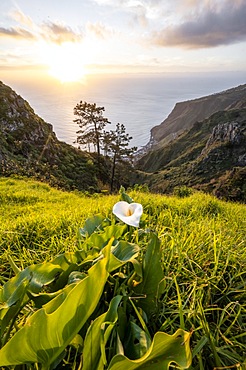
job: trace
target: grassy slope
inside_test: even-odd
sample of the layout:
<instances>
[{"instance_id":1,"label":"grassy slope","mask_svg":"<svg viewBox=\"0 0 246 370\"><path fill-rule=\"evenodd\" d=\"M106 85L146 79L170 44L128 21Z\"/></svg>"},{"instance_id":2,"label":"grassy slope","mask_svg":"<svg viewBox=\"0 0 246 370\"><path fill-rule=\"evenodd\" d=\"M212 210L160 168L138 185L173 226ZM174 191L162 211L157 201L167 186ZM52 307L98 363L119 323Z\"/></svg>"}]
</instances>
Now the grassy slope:
<instances>
[{"instance_id":1,"label":"grassy slope","mask_svg":"<svg viewBox=\"0 0 246 370\"><path fill-rule=\"evenodd\" d=\"M171 192L175 186L184 185L198 188L208 192L216 194L219 191L221 197L228 200L232 199L244 202L246 201L245 180L245 166L239 167L239 157L245 155L246 109L241 109L216 113L202 122L196 122L190 130L185 132L176 139L165 146L159 145L140 159L137 165L142 172L138 172L138 177L135 177L135 182L147 183L152 191L167 192ZM241 126L241 132L244 136L240 144L236 144L232 145L227 142L215 142L206 148L206 144L211 136L214 128L218 125L227 122L238 122Z\"/></svg>"},{"instance_id":2,"label":"grassy slope","mask_svg":"<svg viewBox=\"0 0 246 370\"><path fill-rule=\"evenodd\" d=\"M201 193L196 193L184 199L137 192L130 193L134 200L143 204L149 228L157 231L162 242L163 260L166 287L157 321L157 328L171 333L180 326L188 330L194 330L192 344L194 356L192 369L212 368L218 364L226 366L242 363L245 349L245 294L244 285L245 279L246 243L245 239L246 223L246 205L226 203ZM2 285L11 275L6 254L10 253L17 265L22 268L32 263L48 260L64 250L75 250L77 242L77 229L83 225L86 218L99 212L112 218L111 208L119 198L118 196L100 196L88 198L80 193L72 193L62 192L51 188L47 185L29 180L23 180L0 178L0 245L2 250L0 264Z\"/></svg>"}]
</instances>

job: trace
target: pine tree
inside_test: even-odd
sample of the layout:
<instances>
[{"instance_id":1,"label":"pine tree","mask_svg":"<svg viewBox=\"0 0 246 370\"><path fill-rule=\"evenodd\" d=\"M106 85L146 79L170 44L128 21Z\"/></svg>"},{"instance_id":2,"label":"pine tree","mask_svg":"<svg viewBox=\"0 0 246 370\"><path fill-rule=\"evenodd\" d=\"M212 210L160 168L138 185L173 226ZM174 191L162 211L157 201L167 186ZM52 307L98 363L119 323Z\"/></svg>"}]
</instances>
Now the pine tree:
<instances>
[{"instance_id":1,"label":"pine tree","mask_svg":"<svg viewBox=\"0 0 246 370\"><path fill-rule=\"evenodd\" d=\"M75 119L74 118L74 122L78 124L81 129L76 132L77 136L76 142L82 145L86 145L90 146L91 143L95 145L97 153L98 161L99 173L100 171L100 148L102 137L102 133L105 126L110 123L108 119L103 116L104 107L97 107L95 103L91 104L86 102L80 101L74 109L74 115L79 117Z\"/></svg>"},{"instance_id":2,"label":"pine tree","mask_svg":"<svg viewBox=\"0 0 246 370\"><path fill-rule=\"evenodd\" d=\"M110 187L112 193L114 186L115 172L117 164L117 163L121 163L125 161L129 161L132 157L132 155L137 149L137 147L128 148L130 141L132 138L127 132L126 134L126 129L124 125L119 123L117 123L115 131L110 130L110 138L108 148L108 150L112 157L112 167Z\"/></svg>"}]
</instances>

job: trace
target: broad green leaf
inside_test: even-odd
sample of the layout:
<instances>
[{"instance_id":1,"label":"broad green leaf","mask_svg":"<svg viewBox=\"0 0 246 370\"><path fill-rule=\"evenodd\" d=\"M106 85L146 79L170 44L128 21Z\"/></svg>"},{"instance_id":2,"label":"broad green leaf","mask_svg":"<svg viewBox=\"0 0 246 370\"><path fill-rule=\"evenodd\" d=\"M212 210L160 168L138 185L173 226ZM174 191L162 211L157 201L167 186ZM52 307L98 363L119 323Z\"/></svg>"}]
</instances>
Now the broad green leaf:
<instances>
[{"instance_id":1,"label":"broad green leaf","mask_svg":"<svg viewBox=\"0 0 246 370\"><path fill-rule=\"evenodd\" d=\"M125 262L129 262L135 258L138 254L140 248L135 244L130 243L123 241L119 241L116 246L112 246L111 250L112 254L109 263L109 272L111 272L123 265Z\"/></svg>"},{"instance_id":2,"label":"broad green leaf","mask_svg":"<svg viewBox=\"0 0 246 370\"><path fill-rule=\"evenodd\" d=\"M61 267L52 263L44 262L45 263L30 266L20 272L6 283L4 285L0 291L0 303L2 304L10 301L12 305L16 302L14 301L19 299L18 295L16 291L19 285L25 280L29 281L29 286L28 288L30 292L37 293L46 285L50 284L62 270Z\"/></svg>"},{"instance_id":3,"label":"broad green leaf","mask_svg":"<svg viewBox=\"0 0 246 370\"><path fill-rule=\"evenodd\" d=\"M158 297L162 293L161 286L161 282L164 276L162 268L161 263L160 242L157 236L152 232L150 241L147 246L146 253L143 259L143 281L134 288L134 293L147 296L138 301L138 305L143 308L148 315L155 311L157 307L157 303Z\"/></svg>"},{"instance_id":4,"label":"broad green leaf","mask_svg":"<svg viewBox=\"0 0 246 370\"><path fill-rule=\"evenodd\" d=\"M87 277L87 274L83 272L77 271L73 271L69 276L68 280L68 284L72 284L72 283L80 281L86 277Z\"/></svg>"},{"instance_id":5,"label":"broad green leaf","mask_svg":"<svg viewBox=\"0 0 246 370\"><path fill-rule=\"evenodd\" d=\"M41 263L43 264L32 265L21 271L17 273L17 275L12 278L1 288L0 293L0 308L1 330L2 334L10 322L11 319L15 317L21 307L27 303L30 299L27 293L36 294L40 292L43 287L51 283L62 270L59 266L52 263Z\"/></svg>"},{"instance_id":6,"label":"broad green leaf","mask_svg":"<svg viewBox=\"0 0 246 370\"><path fill-rule=\"evenodd\" d=\"M93 370L91 369L104 370L104 364L101 349L101 341L105 352L105 348L108 337L112 330L118 317L117 310L122 297L120 296L115 296L110 303L109 310L105 313L100 316L92 323L87 332L84 343L83 357L84 359L82 370ZM109 329L107 332L107 338L103 337L105 329L103 326L107 326Z\"/></svg>"},{"instance_id":7,"label":"broad green leaf","mask_svg":"<svg viewBox=\"0 0 246 370\"><path fill-rule=\"evenodd\" d=\"M120 241L115 245L117 246L112 246L111 251L115 257L122 261L128 261L134 259L138 254L140 249L138 245L124 241Z\"/></svg>"},{"instance_id":8,"label":"broad green leaf","mask_svg":"<svg viewBox=\"0 0 246 370\"><path fill-rule=\"evenodd\" d=\"M70 274L73 272L80 270L82 266L88 263L91 263L94 259L98 257L99 251L92 248L90 251L86 252L82 250L74 252L67 252L63 254L57 256L52 262L52 263L60 266L63 270L56 279L54 283L50 287L50 291L56 291L63 288L67 284Z\"/></svg>"},{"instance_id":9,"label":"broad green leaf","mask_svg":"<svg viewBox=\"0 0 246 370\"><path fill-rule=\"evenodd\" d=\"M126 231L128 226L124 225L111 225L106 227L105 226L104 230L98 233L94 233L84 242L90 247L96 247L100 249L101 250L108 242L112 237L117 241Z\"/></svg>"},{"instance_id":10,"label":"broad green leaf","mask_svg":"<svg viewBox=\"0 0 246 370\"><path fill-rule=\"evenodd\" d=\"M29 283L28 279L23 279L20 283L16 289L6 302L2 302L0 308L0 328L1 328L0 332L2 340L1 344L2 344L9 338L3 337L5 331L8 326L13 324L13 321L16 316L20 310L22 306L22 302L23 302L26 295L27 290Z\"/></svg>"},{"instance_id":11,"label":"broad green leaf","mask_svg":"<svg viewBox=\"0 0 246 370\"><path fill-rule=\"evenodd\" d=\"M82 258L78 252L66 252L62 254L60 254L54 258L51 262L56 265L59 265L64 271L68 269L71 265L75 265L81 262L85 258Z\"/></svg>"},{"instance_id":12,"label":"broad green leaf","mask_svg":"<svg viewBox=\"0 0 246 370\"><path fill-rule=\"evenodd\" d=\"M103 291L108 275L107 267L110 256L111 243L104 249L105 257L99 261L88 270L88 276L73 287L73 285L69 285L59 296L55 298L28 318L24 327L18 331L0 351L0 366L5 366L36 362L43 364L43 369L48 369L50 365L54 362L83 326L95 309Z\"/></svg>"},{"instance_id":13,"label":"broad green leaf","mask_svg":"<svg viewBox=\"0 0 246 370\"><path fill-rule=\"evenodd\" d=\"M105 240L109 240L110 238L114 237L115 240L117 240L122 237L122 236L127 230L127 225L120 225L116 224L118 225L112 225L105 227L104 232L104 236Z\"/></svg>"},{"instance_id":14,"label":"broad green leaf","mask_svg":"<svg viewBox=\"0 0 246 370\"><path fill-rule=\"evenodd\" d=\"M130 358L132 359L136 359L141 357L147 352L151 345L151 337L141 328L136 324L134 322L130 322L128 325L128 331L127 329L128 336L126 342L124 343L125 355Z\"/></svg>"},{"instance_id":15,"label":"broad green leaf","mask_svg":"<svg viewBox=\"0 0 246 370\"><path fill-rule=\"evenodd\" d=\"M190 337L190 333L186 332L179 328L173 335L169 335L165 333L159 332L156 333L150 348L141 358L135 360L131 360L125 356L121 354L114 356L109 365L108 370L134 370L138 369L153 370L169 370L169 365L173 363L177 364L180 368L184 369L188 368L191 364L191 353L189 343Z\"/></svg>"},{"instance_id":16,"label":"broad green leaf","mask_svg":"<svg viewBox=\"0 0 246 370\"><path fill-rule=\"evenodd\" d=\"M95 230L99 228L99 227L102 223L105 218L105 217L99 214L100 215L96 215L89 218L85 221L84 227L80 229L80 232L81 236L86 237L91 235Z\"/></svg>"}]
</instances>

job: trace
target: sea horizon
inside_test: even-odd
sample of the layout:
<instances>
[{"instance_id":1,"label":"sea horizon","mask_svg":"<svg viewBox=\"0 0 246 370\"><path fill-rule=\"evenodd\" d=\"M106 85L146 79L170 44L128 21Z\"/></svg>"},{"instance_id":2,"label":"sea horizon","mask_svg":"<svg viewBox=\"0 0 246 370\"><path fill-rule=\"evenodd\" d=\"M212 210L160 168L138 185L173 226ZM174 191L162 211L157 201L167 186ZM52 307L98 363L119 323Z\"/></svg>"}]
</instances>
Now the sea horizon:
<instances>
[{"instance_id":1,"label":"sea horizon","mask_svg":"<svg viewBox=\"0 0 246 370\"><path fill-rule=\"evenodd\" d=\"M104 116L108 118L111 123L106 129L113 129L118 122L125 125L128 133L133 137L129 146L135 146L139 149L148 143L151 129L165 120L173 109L176 103L199 98L203 96L214 94L246 83L246 72L242 71L231 72L183 73L177 74L143 74L101 75L87 76L82 83L60 83L54 80L48 82L32 79L27 80L12 78L10 74L5 75L2 81L9 86L25 99L40 117L52 125L58 139L72 145L76 140L76 132L80 128L72 121L76 118L73 113L73 109L81 100L96 104L105 108Z\"/></svg>"}]
</instances>

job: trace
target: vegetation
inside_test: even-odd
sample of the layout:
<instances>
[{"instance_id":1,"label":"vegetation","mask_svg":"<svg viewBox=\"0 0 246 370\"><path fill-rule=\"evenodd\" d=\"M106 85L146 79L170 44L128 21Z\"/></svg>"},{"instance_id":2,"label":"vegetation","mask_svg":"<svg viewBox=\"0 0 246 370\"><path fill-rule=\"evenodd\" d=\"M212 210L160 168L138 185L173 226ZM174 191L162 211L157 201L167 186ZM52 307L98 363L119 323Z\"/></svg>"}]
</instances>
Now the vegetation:
<instances>
[{"instance_id":1,"label":"vegetation","mask_svg":"<svg viewBox=\"0 0 246 370\"><path fill-rule=\"evenodd\" d=\"M96 146L94 152L80 150L57 139L51 125L47 123L37 115L26 101L18 95L9 87L0 82L0 175L9 176L15 174L28 176L65 190L72 190L76 189L91 192L99 192L103 190L112 188L112 183L116 189L121 184L130 185L129 173L133 170L129 160L119 161L119 151L125 148L123 157L129 157L130 149L125 147L126 141L121 141L121 145L116 146L117 129L106 134L104 128L108 121L103 115L104 107L98 107L94 104L80 102L74 110L77 117L76 121L82 129L78 131L78 143ZM101 147L108 147L107 152L101 155ZM117 151L117 161L114 163L113 154ZM107 137L111 138L107 145L106 141ZM125 133L129 144L130 137Z\"/></svg>"},{"instance_id":2,"label":"vegetation","mask_svg":"<svg viewBox=\"0 0 246 370\"><path fill-rule=\"evenodd\" d=\"M76 142L83 145L88 145L89 150L90 152L90 143L95 145L98 157L98 165L100 161L100 149L102 137L103 130L106 125L110 123L107 118L103 116L104 107L97 107L95 103L91 104L86 102L81 101L74 107L74 115L79 117L73 120L79 125L80 129L77 133L78 134Z\"/></svg>"},{"instance_id":3,"label":"vegetation","mask_svg":"<svg viewBox=\"0 0 246 370\"><path fill-rule=\"evenodd\" d=\"M107 138L107 152L112 158L112 166L110 186L111 192L114 190L114 181L116 172L116 168L117 164L123 164L123 168L126 166L126 162L130 163L129 162L132 157L133 153L137 150L137 147L128 148L129 143L132 138L127 132L126 134L126 129L123 124L117 123L115 131L110 130L110 133L104 133Z\"/></svg>"},{"instance_id":4,"label":"vegetation","mask_svg":"<svg viewBox=\"0 0 246 370\"><path fill-rule=\"evenodd\" d=\"M128 148L131 139L130 135L126 133L126 129L123 124L117 123L115 130L108 131L104 130L105 126L111 122L105 117L103 117L104 107L97 107L95 103L93 104L81 101L74 109L74 114L79 117L74 120L82 130L77 131L78 136L76 142L82 145L87 145L90 153L90 149L91 143L95 147L97 154L97 160L99 176L102 178L101 151L101 146L103 150L105 157L109 159L112 167L110 175L106 176L106 177L110 178L110 189L112 193L114 189L114 180L116 176L116 167L119 162L121 165L121 169L125 167L129 167L129 161L132 155L137 149L137 147Z\"/></svg>"},{"instance_id":5,"label":"vegetation","mask_svg":"<svg viewBox=\"0 0 246 370\"><path fill-rule=\"evenodd\" d=\"M83 152L65 143L58 140L52 130L52 126L36 115L28 103L18 95L9 87L0 82L0 175L6 176L10 176L14 174L23 175L37 179L58 187L68 190L78 189L90 191L99 191L99 184L96 175L96 169L94 157L88 153Z\"/></svg>"},{"instance_id":6,"label":"vegetation","mask_svg":"<svg viewBox=\"0 0 246 370\"><path fill-rule=\"evenodd\" d=\"M139 228L130 227L115 219L112 213L113 206L121 197L115 196L96 195L91 196L79 192L67 193L52 189L48 185L24 179L0 178L1 220L0 226L1 260L1 342L14 344L0 351L0 365L3 369L14 368L10 363L13 355L26 352L29 335L33 342L29 363L22 369L40 368L35 362L43 363L43 369L49 368L88 369L103 369L103 364L110 369L140 368L144 363L146 369L168 368L168 362L151 365L144 356L154 361L164 359L167 354L157 352L157 342L162 349L168 345L173 354L172 360L181 366L194 370L220 368L243 369L245 357L246 339L245 265L246 257L245 232L246 209L244 205L223 202L211 196L181 188L177 190L179 197L169 197L148 193L148 189L137 186L128 194L137 202L142 204L144 209ZM84 318L80 326L73 326L73 317L69 316L75 302L67 310L65 305L74 290L87 292L89 288L93 295L88 296L93 304L78 302L78 307L84 303L88 309L85 314L78 311ZM42 341L43 329L38 334L26 325L26 321L37 325L39 315L43 315L51 330L49 336L51 343L56 343L55 333L59 334L63 330L61 349L48 350ZM111 248L108 239L113 234L118 241L115 255L118 261L113 269L105 261L110 257L100 258L101 247ZM54 319L61 311L65 314L52 324L42 307L52 310ZM178 339L187 344L177 358ZM116 355L117 332L118 336L118 351L123 345L125 355ZM191 335L192 364L189 364L189 353L188 340ZM62 289L65 299L59 302L57 297L58 288ZM41 344L42 350L36 358L35 351ZM131 335L127 343L126 328ZM65 320L71 320L65 331ZM146 267L152 272L146 275ZM150 300L144 298L146 292ZM149 282L146 276L152 277Z\"/></svg>"},{"instance_id":7,"label":"vegetation","mask_svg":"<svg viewBox=\"0 0 246 370\"><path fill-rule=\"evenodd\" d=\"M167 144L163 145L159 143L150 150L135 163L135 167L140 170L133 181L140 183L147 183L152 191L156 191L166 193L171 193L176 186L186 186L203 190L216 195L225 200L233 200L242 202L246 201L245 151L246 145L246 109L241 108L216 113L201 122L197 122L189 129ZM237 130L230 131L233 124L238 126ZM216 136L216 128L219 129Z\"/></svg>"},{"instance_id":8,"label":"vegetation","mask_svg":"<svg viewBox=\"0 0 246 370\"><path fill-rule=\"evenodd\" d=\"M9 87L0 82L0 175L7 176L15 174L28 176L67 190L82 190L94 192L118 190L120 185L129 186L133 184L147 184L152 192L172 193L175 188L182 186L198 189L211 193L221 199L246 202L246 134L245 85L216 95L178 104L165 122L173 122L174 126L164 123L158 127L155 138L158 142L146 151L139 152L134 159L134 166L131 165L131 155L136 148L129 148L130 136L126 134L124 125L117 124L116 129L109 132L104 129L109 120L103 116L104 108L82 101L75 107L76 121L81 127L78 133L78 144L94 145L94 152L80 150L58 140L52 130L52 126L36 115L30 105ZM163 127L168 125L167 135L162 141L160 135ZM166 139L171 134L172 141ZM231 125L236 129L231 131Z\"/></svg>"}]
</instances>

